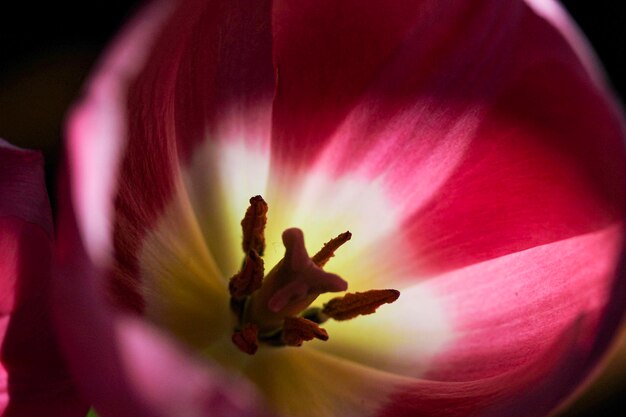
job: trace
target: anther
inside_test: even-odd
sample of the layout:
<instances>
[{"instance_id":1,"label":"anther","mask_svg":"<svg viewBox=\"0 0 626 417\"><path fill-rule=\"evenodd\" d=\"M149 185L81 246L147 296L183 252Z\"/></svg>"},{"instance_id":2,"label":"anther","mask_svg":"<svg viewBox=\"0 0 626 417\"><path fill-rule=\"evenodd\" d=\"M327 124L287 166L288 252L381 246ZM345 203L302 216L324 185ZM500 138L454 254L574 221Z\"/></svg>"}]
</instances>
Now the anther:
<instances>
[{"instance_id":1,"label":"anther","mask_svg":"<svg viewBox=\"0 0 626 417\"><path fill-rule=\"evenodd\" d=\"M243 352L251 355L255 354L258 348L258 328L254 324L248 323L240 330L234 332L231 339L234 344Z\"/></svg>"},{"instance_id":2,"label":"anther","mask_svg":"<svg viewBox=\"0 0 626 417\"><path fill-rule=\"evenodd\" d=\"M316 338L324 341L328 340L328 334L325 330L312 321L299 317L286 317L284 320L282 339L285 345L292 346L301 346L304 341L309 341Z\"/></svg>"},{"instance_id":3,"label":"anther","mask_svg":"<svg viewBox=\"0 0 626 417\"><path fill-rule=\"evenodd\" d=\"M351 239L352 235L348 230L335 238L324 244L323 248L311 258L316 265L321 268L334 256L334 253L338 248Z\"/></svg>"},{"instance_id":4,"label":"anther","mask_svg":"<svg viewBox=\"0 0 626 417\"><path fill-rule=\"evenodd\" d=\"M250 205L247 210L244 217L241 222L243 234L243 239L242 246L244 253L249 253L250 250L254 250L259 256L263 256L265 247L265 242L264 231L267 220L268 204L259 195L252 197L249 201Z\"/></svg>"},{"instance_id":5,"label":"anther","mask_svg":"<svg viewBox=\"0 0 626 417\"><path fill-rule=\"evenodd\" d=\"M229 286L229 290L231 297L238 300L242 299L257 290L261 287L264 275L264 262L254 250L249 250L244 262L244 264L240 272L236 274L230 279Z\"/></svg>"},{"instance_id":6,"label":"anther","mask_svg":"<svg viewBox=\"0 0 626 417\"><path fill-rule=\"evenodd\" d=\"M380 290L372 290L364 292L348 293L344 296L331 299L328 303L324 304L322 311L323 314L338 321L348 320L361 315L365 315L374 313L378 307L384 304L391 303L397 300L400 294L399 290L391 289L384 289Z\"/></svg>"}]
</instances>

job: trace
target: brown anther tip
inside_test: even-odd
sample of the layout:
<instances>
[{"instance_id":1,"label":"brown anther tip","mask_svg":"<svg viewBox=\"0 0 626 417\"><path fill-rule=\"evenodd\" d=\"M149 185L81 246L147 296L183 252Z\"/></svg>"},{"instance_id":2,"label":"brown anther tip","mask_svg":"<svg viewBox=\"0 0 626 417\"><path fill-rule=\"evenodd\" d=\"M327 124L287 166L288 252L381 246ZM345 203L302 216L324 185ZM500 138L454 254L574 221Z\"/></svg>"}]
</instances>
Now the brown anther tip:
<instances>
[{"instance_id":1,"label":"brown anther tip","mask_svg":"<svg viewBox=\"0 0 626 417\"><path fill-rule=\"evenodd\" d=\"M332 299L324 305L322 312L326 315L338 321L348 320L356 317L360 315L366 315L374 313L381 305L394 302L400 297L400 291L393 289L384 289L380 290L370 290L365 292L347 293L345 296Z\"/></svg>"},{"instance_id":2,"label":"brown anther tip","mask_svg":"<svg viewBox=\"0 0 626 417\"><path fill-rule=\"evenodd\" d=\"M249 201L250 205L247 210L241 222L243 237L242 247L244 252L247 253L251 250L255 250L260 256L263 256L265 245L264 231L267 220L268 205L260 195L252 197Z\"/></svg>"},{"instance_id":3,"label":"brown anther tip","mask_svg":"<svg viewBox=\"0 0 626 417\"><path fill-rule=\"evenodd\" d=\"M232 342L243 352L247 354L251 355L255 354L258 348L258 328L253 324L246 324L241 330L234 333L231 338Z\"/></svg>"},{"instance_id":4,"label":"brown anther tip","mask_svg":"<svg viewBox=\"0 0 626 417\"><path fill-rule=\"evenodd\" d=\"M282 340L287 346L301 346L304 341L309 341L316 338L324 341L328 340L328 333L316 323L301 317L287 317L284 319Z\"/></svg>"},{"instance_id":5,"label":"brown anther tip","mask_svg":"<svg viewBox=\"0 0 626 417\"><path fill-rule=\"evenodd\" d=\"M347 231L332 239L323 245L322 249L311 258L316 265L321 268L328 262L330 258L334 256L334 253L338 248L351 239L352 235L349 231Z\"/></svg>"},{"instance_id":6,"label":"brown anther tip","mask_svg":"<svg viewBox=\"0 0 626 417\"><path fill-rule=\"evenodd\" d=\"M234 275L229 282L229 290L231 297L237 300L240 300L258 290L262 285L264 274L264 262L254 250L249 250L244 262L244 264L240 272Z\"/></svg>"}]
</instances>

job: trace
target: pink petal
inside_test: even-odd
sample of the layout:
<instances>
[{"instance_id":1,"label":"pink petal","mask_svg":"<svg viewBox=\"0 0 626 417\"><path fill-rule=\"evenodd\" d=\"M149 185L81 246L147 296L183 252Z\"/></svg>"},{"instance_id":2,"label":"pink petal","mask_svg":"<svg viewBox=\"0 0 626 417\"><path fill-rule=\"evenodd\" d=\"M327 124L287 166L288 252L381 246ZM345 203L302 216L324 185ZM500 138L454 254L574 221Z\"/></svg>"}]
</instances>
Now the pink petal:
<instances>
[{"instance_id":1,"label":"pink petal","mask_svg":"<svg viewBox=\"0 0 626 417\"><path fill-rule=\"evenodd\" d=\"M535 361L525 366L492 378L485 378L465 382L413 381L405 381L397 386L396 393L391 395L387 406L382 408L378 415L382 417L458 417L472 415L487 417L507 416L514 417L533 417L545 416L554 408L554 404L563 399L572 383L580 378L577 368L570 365L583 357L576 344L579 330L578 323L574 323L554 338L555 342Z\"/></svg>"},{"instance_id":2,"label":"pink petal","mask_svg":"<svg viewBox=\"0 0 626 417\"><path fill-rule=\"evenodd\" d=\"M584 45L578 42L570 25L546 20L523 2L469 2L466 10L437 2L421 2L422 15L402 9L411 26L408 30L399 19L380 18L382 22L392 21L405 39L384 57L377 53L376 43L361 40L397 33L375 19L365 25L359 11L355 19L348 19L339 6L299 11L276 7L276 60L279 74L272 148L273 182L291 182L282 165L297 171L308 165L335 178L354 175L386 186L402 230L407 236L390 234L389 240L406 239L413 261L414 279L434 277L430 285L456 298L450 305L460 329L469 333L437 360L429 377L466 382L455 385L425 383L426 392L410 389L407 400L387 415L420 415L445 410L446 399L459 415L467 415L467 398L484 396L483 409L506 383L522 393L524 386L512 384L529 368L537 378L557 384L527 415L549 410L592 370L624 313L614 294L624 297L624 276L615 277L621 253L623 229L614 227L608 238L581 245L588 238L623 220L626 182L623 122L618 107L601 83L601 75ZM560 332L566 333L581 314L584 319L575 341L563 352L563 363L575 359L565 376L554 363L542 359ZM453 287L442 272L474 265L473 279L485 285L474 293L465 270L459 271ZM525 291L525 303L502 293L521 285ZM548 250L542 257L523 260L525 255ZM372 43L371 55L364 59L359 52ZM534 270L532 262L548 265L547 270ZM323 27L322 35L311 36L308 30ZM539 390L524 398L541 395Z\"/></svg>"},{"instance_id":3,"label":"pink petal","mask_svg":"<svg viewBox=\"0 0 626 417\"><path fill-rule=\"evenodd\" d=\"M128 116L126 108L128 89L143 65L158 30L169 14L172 5L165 1L160 1L145 9L126 30L100 65L100 69L89 83L85 97L72 112L67 125L67 169L72 191L71 199L75 206L82 237L88 254L99 262L107 262L113 243L112 235L115 195L119 180L117 173L124 159L124 151L127 146L127 122ZM139 187L136 189L156 189L154 200L162 196L162 188L168 189L167 183L173 173L164 162L163 169L153 176L154 184L162 187ZM153 152L163 158L168 158L168 153Z\"/></svg>"},{"instance_id":4,"label":"pink petal","mask_svg":"<svg viewBox=\"0 0 626 417\"><path fill-rule=\"evenodd\" d=\"M452 416L475 415L496 416L507 415L523 417L545 415L568 396L593 370L612 339L625 309L623 302L626 286L624 275L613 281L616 259L623 256L623 226L615 226L601 231L541 246L448 273L425 283L442 297L456 328L457 338L433 360L423 382L401 384L391 397L389 407L382 415L405 416Z\"/></svg>"},{"instance_id":5,"label":"pink petal","mask_svg":"<svg viewBox=\"0 0 626 417\"><path fill-rule=\"evenodd\" d=\"M553 342L553 338L584 314L585 318L579 329L581 343L590 345L594 342L600 321L615 319L603 315L613 296L611 292L614 281L615 268L622 251L623 230L621 226L614 226L604 230L563 240L490 260L442 275L426 283L442 297L458 334L458 339L435 360L429 375L437 379L469 380L489 377L530 362Z\"/></svg>"},{"instance_id":6,"label":"pink petal","mask_svg":"<svg viewBox=\"0 0 626 417\"><path fill-rule=\"evenodd\" d=\"M51 275L52 233L51 215L43 178L43 160L39 153L18 149L0 139L0 246L0 337L0 413L4 416L84 416L88 407L75 391L72 380L60 355L48 311L48 281Z\"/></svg>"}]
</instances>

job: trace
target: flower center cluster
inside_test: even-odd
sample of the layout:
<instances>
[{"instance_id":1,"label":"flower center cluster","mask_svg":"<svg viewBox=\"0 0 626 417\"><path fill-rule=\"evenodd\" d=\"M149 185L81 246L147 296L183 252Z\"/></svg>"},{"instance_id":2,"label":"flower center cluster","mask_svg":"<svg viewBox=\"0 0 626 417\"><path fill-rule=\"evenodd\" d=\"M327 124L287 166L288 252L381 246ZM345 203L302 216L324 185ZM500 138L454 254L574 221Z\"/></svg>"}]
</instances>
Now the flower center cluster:
<instances>
[{"instance_id":1,"label":"flower center cluster","mask_svg":"<svg viewBox=\"0 0 626 417\"><path fill-rule=\"evenodd\" d=\"M263 257L265 246L264 232L267 219L268 204L259 196L250 198L250 205L241 223L243 234L242 246L245 256L241 270L229 280L230 306L239 321L231 339L242 352L254 354L261 343L273 346L301 346L303 342L315 339L328 340L328 333L319 325L330 319L347 320L361 315L374 313L381 304L394 302L399 296L399 291L393 289L373 290L360 293L350 293L333 299L321 307L310 307L321 293L346 291L349 284L340 277L322 270L337 249L351 238L351 232L343 233L326 243L321 250L310 258L306 250L303 231L295 228L285 230L282 235L285 251L284 257L265 276Z\"/></svg>"}]
</instances>

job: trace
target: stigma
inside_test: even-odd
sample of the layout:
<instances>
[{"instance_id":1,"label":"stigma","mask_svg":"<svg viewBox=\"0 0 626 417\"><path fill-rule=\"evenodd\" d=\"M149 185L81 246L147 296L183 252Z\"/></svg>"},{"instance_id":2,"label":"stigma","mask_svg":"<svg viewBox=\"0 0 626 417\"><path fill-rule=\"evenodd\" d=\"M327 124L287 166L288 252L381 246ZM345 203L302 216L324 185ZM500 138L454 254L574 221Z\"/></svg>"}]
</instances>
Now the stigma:
<instances>
[{"instance_id":1,"label":"stigma","mask_svg":"<svg viewBox=\"0 0 626 417\"><path fill-rule=\"evenodd\" d=\"M352 235L347 231L328 241L312 258L306 250L303 231L294 227L282 232L282 240L285 247L285 256L266 274L262 257L265 249L265 239L264 232L267 219L268 205L260 195L250 198L250 204L241 223L243 235L242 246L244 257L241 269L229 280L230 306L238 320L232 336L233 343L244 353L253 355L261 344L272 346L300 346L306 341L317 339L325 341L329 339L329 334L319 326L329 319L339 320L349 320L361 315L374 313L381 305L394 302L400 295L399 291L392 289L372 290L364 292L350 293L332 299L321 307L310 307L321 294L347 291L349 285L344 279L323 269L338 248L351 239Z\"/></svg>"}]
</instances>

